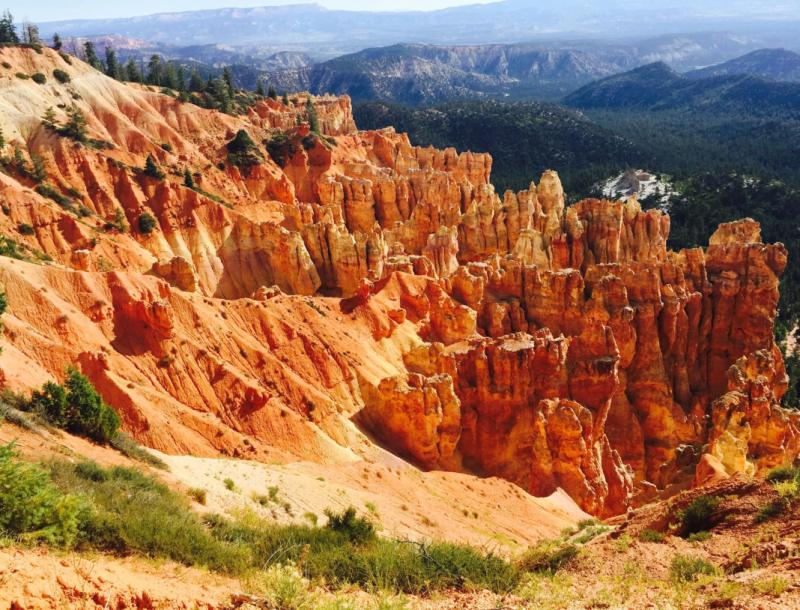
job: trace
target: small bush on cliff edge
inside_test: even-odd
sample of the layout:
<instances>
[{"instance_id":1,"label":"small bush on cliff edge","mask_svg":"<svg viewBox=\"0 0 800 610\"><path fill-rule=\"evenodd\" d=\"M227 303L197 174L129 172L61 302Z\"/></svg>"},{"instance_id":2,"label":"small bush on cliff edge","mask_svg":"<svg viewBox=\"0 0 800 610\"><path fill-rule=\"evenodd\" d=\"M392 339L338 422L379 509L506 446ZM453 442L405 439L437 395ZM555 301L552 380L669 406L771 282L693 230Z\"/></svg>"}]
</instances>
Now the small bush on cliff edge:
<instances>
[{"instance_id":1,"label":"small bush on cliff edge","mask_svg":"<svg viewBox=\"0 0 800 610\"><path fill-rule=\"evenodd\" d=\"M25 410L36 412L53 425L79 435L84 436L101 443L108 443L117 433L121 422L116 412L103 401L88 379L71 366L67 371L67 378L63 386L49 381L40 390L34 392L26 406Z\"/></svg>"}]
</instances>

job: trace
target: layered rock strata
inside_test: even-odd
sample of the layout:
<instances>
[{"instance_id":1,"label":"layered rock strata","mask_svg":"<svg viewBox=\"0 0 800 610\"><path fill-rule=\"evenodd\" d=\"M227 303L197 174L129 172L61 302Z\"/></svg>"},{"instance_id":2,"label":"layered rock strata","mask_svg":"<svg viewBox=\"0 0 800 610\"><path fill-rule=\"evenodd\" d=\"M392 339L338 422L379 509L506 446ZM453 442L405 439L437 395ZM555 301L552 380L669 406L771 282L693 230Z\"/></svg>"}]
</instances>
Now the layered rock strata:
<instances>
[{"instance_id":1,"label":"layered rock strata","mask_svg":"<svg viewBox=\"0 0 800 610\"><path fill-rule=\"evenodd\" d=\"M558 175L548 171L525 191L498 196L490 182L492 159L484 154L416 147L394 130L358 132L347 98L313 97L322 133L314 134L305 122L308 94L255 102L244 116L222 115L138 86L114 82L76 59L70 64L51 50L3 48L0 55L16 72L66 72L70 82L41 84L0 75L0 126L8 143L27 159L42 158L47 176L42 185L9 164L0 176L0 230L24 260L0 259L0 276L9 300L0 366L6 388L26 390L78 363L139 441L167 452L330 461L381 458L374 441L425 468L469 471L505 478L540 496L562 487L588 512L610 516L661 490L725 473L757 471L796 458L800 450L798 416L779 407L786 383L782 360L772 338L779 279L787 261L782 244L762 244L758 224L748 220L722 225L704 249L668 251L669 217L636 203L589 199L568 206ZM60 136L40 120L49 107L61 122L67 96L87 118L88 136L104 145L86 146ZM228 159L225 145L244 129L258 147L257 164L239 168ZM165 180L148 177L141 170L150 154L165 171ZM145 214L156 220L152 231L141 231Z\"/></svg>"}]
</instances>

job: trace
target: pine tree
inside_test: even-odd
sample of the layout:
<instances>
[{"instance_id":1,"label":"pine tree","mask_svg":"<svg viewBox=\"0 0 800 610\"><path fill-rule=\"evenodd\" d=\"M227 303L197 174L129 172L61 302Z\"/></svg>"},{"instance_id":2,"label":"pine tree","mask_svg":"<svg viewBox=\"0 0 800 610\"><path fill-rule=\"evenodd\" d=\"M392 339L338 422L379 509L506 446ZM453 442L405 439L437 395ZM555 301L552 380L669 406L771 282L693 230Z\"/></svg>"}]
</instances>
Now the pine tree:
<instances>
[{"instance_id":1,"label":"pine tree","mask_svg":"<svg viewBox=\"0 0 800 610\"><path fill-rule=\"evenodd\" d=\"M19 38L16 32L16 28L13 22L13 16L7 9L0 19L0 43L19 44Z\"/></svg>"},{"instance_id":2,"label":"pine tree","mask_svg":"<svg viewBox=\"0 0 800 610\"><path fill-rule=\"evenodd\" d=\"M118 62L115 50L110 45L105 48L105 59L106 69L105 71L108 76L117 80L122 80L122 75L120 66Z\"/></svg>"},{"instance_id":3,"label":"pine tree","mask_svg":"<svg viewBox=\"0 0 800 610\"><path fill-rule=\"evenodd\" d=\"M289 105L289 101L287 93L284 92L282 99L283 104L288 107Z\"/></svg>"},{"instance_id":4,"label":"pine tree","mask_svg":"<svg viewBox=\"0 0 800 610\"><path fill-rule=\"evenodd\" d=\"M206 85L197 70L193 70L190 77L189 86L189 90L196 93L205 91Z\"/></svg>"},{"instance_id":5,"label":"pine tree","mask_svg":"<svg viewBox=\"0 0 800 610\"><path fill-rule=\"evenodd\" d=\"M93 41L86 41L84 44L84 48L85 60L88 64L99 71L103 71L103 67L102 63L98 57L96 53L95 47Z\"/></svg>"},{"instance_id":6,"label":"pine tree","mask_svg":"<svg viewBox=\"0 0 800 610\"><path fill-rule=\"evenodd\" d=\"M153 85L161 85L162 71L161 56L153 54L148 63L148 70L146 80L147 83Z\"/></svg>"},{"instance_id":7,"label":"pine tree","mask_svg":"<svg viewBox=\"0 0 800 610\"><path fill-rule=\"evenodd\" d=\"M127 62L124 70L125 74L125 80L132 82L138 83L142 83L142 74L139 68L131 57Z\"/></svg>"},{"instance_id":8,"label":"pine tree","mask_svg":"<svg viewBox=\"0 0 800 610\"><path fill-rule=\"evenodd\" d=\"M53 129L57 129L56 120L56 116L53 107L48 107L44 114L42 119L42 123L46 128Z\"/></svg>"},{"instance_id":9,"label":"pine tree","mask_svg":"<svg viewBox=\"0 0 800 610\"><path fill-rule=\"evenodd\" d=\"M313 133L319 134L320 131L319 123L315 107L310 96L307 101L306 108L306 112L307 118L310 128Z\"/></svg>"},{"instance_id":10,"label":"pine tree","mask_svg":"<svg viewBox=\"0 0 800 610\"><path fill-rule=\"evenodd\" d=\"M80 142L85 142L87 138L86 129L86 118L77 106L73 105L66 110L68 119L66 124L61 128L60 133L65 136Z\"/></svg>"},{"instance_id":11,"label":"pine tree","mask_svg":"<svg viewBox=\"0 0 800 610\"><path fill-rule=\"evenodd\" d=\"M26 176L30 174L30 168L26 159L25 158L21 149L17 144L14 148L13 161L13 165L17 172L22 175Z\"/></svg>"},{"instance_id":12,"label":"pine tree","mask_svg":"<svg viewBox=\"0 0 800 610\"><path fill-rule=\"evenodd\" d=\"M263 83L260 79L257 83L256 91L255 91L258 96L264 97L265 93Z\"/></svg>"},{"instance_id":13,"label":"pine tree","mask_svg":"<svg viewBox=\"0 0 800 610\"><path fill-rule=\"evenodd\" d=\"M32 23L28 22L23 22L23 39L25 44L34 45L40 45L41 41L39 35L39 30L38 26Z\"/></svg>"},{"instance_id":14,"label":"pine tree","mask_svg":"<svg viewBox=\"0 0 800 610\"><path fill-rule=\"evenodd\" d=\"M144 170L144 174L149 177L160 180L164 179L165 175L161 169L159 168L151 154L148 154L146 161Z\"/></svg>"},{"instance_id":15,"label":"pine tree","mask_svg":"<svg viewBox=\"0 0 800 610\"><path fill-rule=\"evenodd\" d=\"M163 66L161 82L161 85L170 89L177 90L179 87L178 78L175 64L171 62L166 62Z\"/></svg>"},{"instance_id":16,"label":"pine tree","mask_svg":"<svg viewBox=\"0 0 800 610\"><path fill-rule=\"evenodd\" d=\"M183 66L178 66L176 75L177 79L177 90L182 93L186 91L186 78L185 71Z\"/></svg>"},{"instance_id":17,"label":"pine tree","mask_svg":"<svg viewBox=\"0 0 800 610\"><path fill-rule=\"evenodd\" d=\"M188 188L193 189L195 188L195 183L191 172L190 172L188 168L184 170L184 176L183 185Z\"/></svg>"},{"instance_id":18,"label":"pine tree","mask_svg":"<svg viewBox=\"0 0 800 610\"><path fill-rule=\"evenodd\" d=\"M33 178L37 183L41 183L45 181L47 177L46 165L43 158L36 154L32 153L31 155L32 167L31 174Z\"/></svg>"},{"instance_id":19,"label":"pine tree","mask_svg":"<svg viewBox=\"0 0 800 610\"><path fill-rule=\"evenodd\" d=\"M53 34L53 41L52 48L55 50L60 52L63 46L63 43L58 33Z\"/></svg>"},{"instance_id":20,"label":"pine tree","mask_svg":"<svg viewBox=\"0 0 800 610\"><path fill-rule=\"evenodd\" d=\"M232 74L229 67L227 65L223 70L222 78L224 82L228 89L229 96L233 97L235 90L234 91L233 79Z\"/></svg>"},{"instance_id":21,"label":"pine tree","mask_svg":"<svg viewBox=\"0 0 800 610\"><path fill-rule=\"evenodd\" d=\"M277 93L274 87L270 86L268 90L268 97L271 99L276 100L277 98Z\"/></svg>"}]
</instances>

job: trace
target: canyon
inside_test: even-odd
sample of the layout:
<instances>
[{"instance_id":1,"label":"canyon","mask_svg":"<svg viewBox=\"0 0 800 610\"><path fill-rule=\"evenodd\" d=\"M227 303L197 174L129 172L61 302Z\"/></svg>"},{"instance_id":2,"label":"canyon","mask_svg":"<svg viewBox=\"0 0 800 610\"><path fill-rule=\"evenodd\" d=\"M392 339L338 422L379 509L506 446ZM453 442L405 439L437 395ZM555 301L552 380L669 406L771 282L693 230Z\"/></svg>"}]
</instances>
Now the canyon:
<instances>
[{"instance_id":1,"label":"canyon","mask_svg":"<svg viewBox=\"0 0 800 610\"><path fill-rule=\"evenodd\" d=\"M556 172L545 172L528 190L498 194L491 183L492 158L485 154L417 147L396 130L358 131L348 97L291 95L287 101L256 99L238 116L200 108L149 86L115 82L82 62L47 49L2 48L0 52L0 123L9 160L16 146L23 158L43 161L44 181L12 169L0 175L0 234L17 243L21 257L0 257L0 281L7 296L0 370L3 388L28 392L75 363L120 415L125 428L138 442L167 454L332 465L386 460L386 450L422 468L503 478L535 496L549 496L561 488L589 514L606 517L711 479L751 474L794 460L800 453L800 414L780 407L788 379L773 334L780 278L788 262L783 244L763 244L758 224L747 219L719 226L706 248L669 251L670 218L659 210L643 210L637 201L585 200L569 205ZM84 115L90 140L80 144L41 122L49 108L61 124L73 107ZM254 163L234 164L227 145L243 130L254 142ZM149 155L164 172L164 179L142 172ZM308 103L318 115L319 134L307 122ZM143 231L145 215L156 220L153 231ZM45 83L21 75L46 75Z\"/></svg>"}]
</instances>

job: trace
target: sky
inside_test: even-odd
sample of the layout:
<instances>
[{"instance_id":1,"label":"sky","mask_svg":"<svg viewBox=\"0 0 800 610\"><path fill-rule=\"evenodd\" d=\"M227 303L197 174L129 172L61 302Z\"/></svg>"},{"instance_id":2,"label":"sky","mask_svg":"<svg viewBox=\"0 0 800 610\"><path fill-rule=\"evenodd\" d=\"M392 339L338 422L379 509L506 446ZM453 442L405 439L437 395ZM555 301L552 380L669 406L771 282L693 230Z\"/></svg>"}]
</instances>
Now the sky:
<instances>
[{"instance_id":1,"label":"sky","mask_svg":"<svg viewBox=\"0 0 800 610\"><path fill-rule=\"evenodd\" d=\"M24 19L39 22L74 19L126 17L164 12L197 10L227 7L243 7L277 5L300 3L300 0L117 0L113 2L106 1L74 0L0 0L0 9L8 8L18 22ZM304 0L304 2L316 2L328 8L358 10L431 10L460 5L477 3L488 0Z\"/></svg>"}]
</instances>

